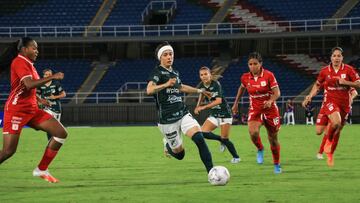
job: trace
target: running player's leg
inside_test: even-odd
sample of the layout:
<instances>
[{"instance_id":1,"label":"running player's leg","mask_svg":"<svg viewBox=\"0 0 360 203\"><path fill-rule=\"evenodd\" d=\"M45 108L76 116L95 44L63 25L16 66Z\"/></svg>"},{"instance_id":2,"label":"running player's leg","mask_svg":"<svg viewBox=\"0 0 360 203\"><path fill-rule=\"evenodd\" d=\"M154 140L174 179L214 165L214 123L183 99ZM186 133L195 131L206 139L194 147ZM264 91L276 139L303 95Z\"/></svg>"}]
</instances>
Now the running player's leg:
<instances>
[{"instance_id":1,"label":"running player's leg","mask_svg":"<svg viewBox=\"0 0 360 203\"><path fill-rule=\"evenodd\" d=\"M201 130L203 133L204 138L212 140L216 140L221 141L221 137L220 136L213 133L211 132L214 130L218 127L217 119L216 118L211 116L212 117L208 117L204 123L201 128Z\"/></svg>"},{"instance_id":2,"label":"running player's leg","mask_svg":"<svg viewBox=\"0 0 360 203\"><path fill-rule=\"evenodd\" d=\"M164 136L165 142L165 150L165 154L168 154L175 158L179 160L183 159L185 155L185 151L182 144L182 136L181 138L180 130L181 120L171 124L159 124L158 126L160 130Z\"/></svg>"},{"instance_id":3,"label":"running player's leg","mask_svg":"<svg viewBox=\"0 0 360 203\"><path fill-rule=\"evenodd\" d=\"M268 136L269 141L272 153L274 166L274 172L278 174L282 172L280 165L280 144L278 141L278 132L280 128L280 118L277 109L274 109L274 110L268 113L263 115L264 124L267 130Z\"/></svg>"},{"instance_id":4,"label":"running player's leg","mask_svg":"<svg viewBox=\"0 0 360 203\"><path fill-rule=\"evenodd\" d=\"M229 119L229 122L225 123L225 122L220 125L221 129L221 138L222 142L227 148L233 157L234 158L230 161L233 163L237 163L240 162L240 158L239 155L238 155L233 143L229 140L229 134L230 132L232 119Z\"/></svg>"},{"instance_id":5,"label":"running player's leg","mask_svg":"<svg viewBox=\"0 0 360 203\"><path fill-rule=\"evenodd\" d=\"M260 121L248 121L248 128L251 139L253 143L257 148L258 152L257 153L257 162L258 164L262 164L263 162L263 155L264 149L260 136L260 128L262 124Z\"/></svg>"},{"instance_id":6,"label":"running player's leg","mask_svg":"<svg viewBox=\"0 0 360 203\"><path fill-rule=\"evenodd\" d=\"M16 151L18 144L19 138L19 134L3 134L3 147L1 151L0 152L0 164L12 156Z\"/></svg>"},{"instance_id":7,"label":"running player's leg","mask_svg":"<svg viewBox=\"0 0 360 203\"><path fill-rule=\"evenodd\" d=\"M33 176L38 176L44 179L49 182L58 182L58 180L51 175L48 171L48 167L52 161L56 156L59 150L64 143L67 137L67 133L63 125L59 122L53 117L49 114L41 110L39 110L36 115L28 124L35 129L44 131L48 133L52 136L46 148L43 156L37 168L33 172Z\"/></svg>"},{"instance_id":8,"label":"running player's leg","mask_svg":"<svg viewBox=\"0 0 360 203\"><path fill-rule=\"evenodd\" d=\"M208 173L210 171L213 166L213 164L211 154L205 141L202 133L201 130L200 126L197 121L193 118L191 114L189 113L182 118L181 123L181 128L182 132L192 139L193 141L196 145L199 151L200 157Z\"/></svg>"}]
</instances>

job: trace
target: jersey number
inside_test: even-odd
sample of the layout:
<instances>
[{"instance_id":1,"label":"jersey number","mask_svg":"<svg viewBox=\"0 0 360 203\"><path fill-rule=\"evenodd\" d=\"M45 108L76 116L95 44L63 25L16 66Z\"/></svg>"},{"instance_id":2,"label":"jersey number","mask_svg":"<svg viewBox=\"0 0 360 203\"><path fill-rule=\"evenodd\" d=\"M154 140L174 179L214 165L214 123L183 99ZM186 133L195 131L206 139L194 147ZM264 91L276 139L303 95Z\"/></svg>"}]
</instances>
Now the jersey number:
<instances>
[{"instance_id":1,"label":"jersey number","mask_svg":"<svg viewBox=\"0 0 360 203\"><path fill-rule=\"evenodd\" d=\"M16 131L17 129L18 131L19 125L18 124L12 124L12 130Z\"/></svg>"}]
</instances>

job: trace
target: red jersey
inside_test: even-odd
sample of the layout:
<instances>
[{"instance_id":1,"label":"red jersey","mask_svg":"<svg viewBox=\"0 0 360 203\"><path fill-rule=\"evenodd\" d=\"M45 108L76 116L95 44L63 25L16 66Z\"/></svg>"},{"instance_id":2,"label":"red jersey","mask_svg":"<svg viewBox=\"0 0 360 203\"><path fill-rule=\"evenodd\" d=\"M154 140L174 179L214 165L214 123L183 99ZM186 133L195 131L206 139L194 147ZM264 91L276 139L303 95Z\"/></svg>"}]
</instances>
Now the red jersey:
<instances>
[{"instance_id":1,"label":"red jersey","mask_svg":"<svg viewBox=\"0 0 360 203\"><path fill-rule=\"evenodd\" d=\"M334 69L331 64L321 69L317 79L317 83L324 86L324 103L329 102L334 102L347 113L350 109L350 99L349 94L350 86L343 86L338 84L338 80L341 78L351 82L360 81L359 75L356 72L352 67L344 63L337 72Z\"/></svg>"},{"instance_id":2,"label":"red jersey","mask_svg":"<svg viewBox=\"0 0 360 203\"><path fill-rule=\"evenodd\" d=\"M11 90L5 106L5 111L20 111L29 113L36 110L38 108L37 104L36 93L36 87L30 90L26 90L26 88L22 81L25 78L30 77L35 80L37 80L40 78L31 60L19 54L12 62L11 67Z\"/></svg>"},{"instance_id":3,"label":"red jersey","mask_svg":"<svg viewBox=\"0 0 360 203\"><path fill-rule=\"evenodd\" d=\"M250 100L250 110L262 110L264 105L264 102L270 99L273 93L271 88L274 88L278 86L278 84L272 72L265 70L262 66L260 76L256 77L253 76L251 72L246 73L241 76L241 85L246 88L249 94ZM275 102L274 102L271 107L272 108L276 106Z\"/></svg>"}]
</instances>

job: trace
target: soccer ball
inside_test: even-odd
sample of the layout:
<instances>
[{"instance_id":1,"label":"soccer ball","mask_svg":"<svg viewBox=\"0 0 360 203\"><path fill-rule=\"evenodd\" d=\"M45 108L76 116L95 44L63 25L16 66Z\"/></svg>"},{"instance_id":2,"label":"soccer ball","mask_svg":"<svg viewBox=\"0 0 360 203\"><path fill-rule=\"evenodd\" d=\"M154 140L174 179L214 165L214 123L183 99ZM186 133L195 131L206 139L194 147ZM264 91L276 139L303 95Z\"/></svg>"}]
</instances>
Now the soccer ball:
<instances>
[{"instance_id":1,"label":"soccer ball","mask_svg":"<svg viewBox=\"0 0 360 203\"><path fill-rule=\"evenodd\" d=\"M223 166L215 166L209 171L208 176L208 180L211 185L219 186L223 186L227 184L230 178L230 174L227 168Z\"/></svg>"}]
</instances>

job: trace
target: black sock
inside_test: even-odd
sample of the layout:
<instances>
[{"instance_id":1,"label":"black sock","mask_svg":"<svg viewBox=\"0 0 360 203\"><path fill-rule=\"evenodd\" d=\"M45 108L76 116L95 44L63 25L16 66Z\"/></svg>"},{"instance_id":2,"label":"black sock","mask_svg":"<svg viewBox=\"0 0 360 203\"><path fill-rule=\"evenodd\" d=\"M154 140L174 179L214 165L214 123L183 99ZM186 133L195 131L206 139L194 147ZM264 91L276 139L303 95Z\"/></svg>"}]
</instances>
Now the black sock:
<instances>
[{"instance_id":1,"label":"black sock","mask_svg":"<svg viewBox=\"0 0 360 203\"><path fill-rule=\"evenodd\" d=\"M222 141L221 141L227 148L233 157L234 158L239 158L239 157L233 144L230 140L226 138L227 139L222 139Z\"/></svg>"},{"instance_id":2,"label":"black sock","mask_svg":"<svg viewBox=\"0 0 360 203\"><path fill-rule=\"evenodd\" d=\"M49 133L48 133L47 134L47 138L49 142L52 137Z\"/></svg>"},{"instance_id":3,"label":"black sock","mask_svg":"<svg viewBox=\"0 0 360 203\"><path fill-rule=\"evenodd\" d=\"M182 160L184 158L185 154L185 150L182 151L178 153L174 153L170 147L168 143L166 143L166 147L168 151L169 154L175 158L179 160Z\"/></svg>"},{"instance_id":4,"label":"black sock","mask_svg":"<svg viewBox=\"0 0 360 203\"><path fill-rule=\"evenodd\" d=\"M202 132L197 132L193 135L192 140L194 141L198 148L201 159L204 164L206 168L207 172L209 172L213 166L211 154L205 141L203 137L203 136Z\"/></svg>"},{"instance_id":5,"label":"black sock","mask_svg":"<svg viewBox=\"0 0 360 203\"><path fill-rule=\"evenodd\" d=\"M204 138L212 140L216 140L221 141L221 137L220 136L215 134L211 132L202 132Z\"/></svg>"}]
</instances>

